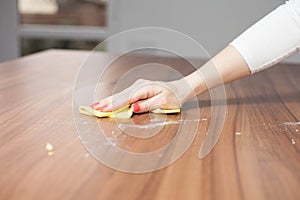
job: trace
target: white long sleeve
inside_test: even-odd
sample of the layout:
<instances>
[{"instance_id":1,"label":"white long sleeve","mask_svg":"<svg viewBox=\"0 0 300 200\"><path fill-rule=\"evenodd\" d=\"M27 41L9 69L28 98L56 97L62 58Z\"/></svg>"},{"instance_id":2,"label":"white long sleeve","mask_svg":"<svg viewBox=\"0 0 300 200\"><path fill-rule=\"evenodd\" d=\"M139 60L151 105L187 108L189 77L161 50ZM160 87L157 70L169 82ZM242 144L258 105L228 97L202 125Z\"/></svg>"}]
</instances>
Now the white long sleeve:
<instances>
[{"instance_id":1,"label":"white long sleeve","mask_svg":"<svg viewBox=\"0 0 300 200\"><path fill-rule=\"evenodd\" d=\"M271 66L285 59L299 50L300 44L300 0L291 0L282 5L262 19L243 33L231 43L239 52L245 60L249 67L252 74L258 72Z\"/></svg>"}]
</instances>

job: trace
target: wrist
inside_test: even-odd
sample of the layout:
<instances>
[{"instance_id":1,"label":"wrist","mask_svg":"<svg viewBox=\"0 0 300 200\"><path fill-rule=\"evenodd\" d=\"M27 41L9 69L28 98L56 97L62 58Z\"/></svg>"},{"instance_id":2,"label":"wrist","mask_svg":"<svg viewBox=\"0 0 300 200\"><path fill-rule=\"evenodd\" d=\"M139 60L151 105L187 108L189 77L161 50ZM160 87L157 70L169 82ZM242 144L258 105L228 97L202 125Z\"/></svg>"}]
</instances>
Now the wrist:
<instances>
[{"instance_id":1,"label":"wrist","mask_svg":"<svg viewBox=\"0 0 300 200\"><path fill-rule=\"evenodd\" d=\"M205 92L207 89L207 87L205 83L204 79L201 75L199 71L197 71L183 78L183 81L187 83L184 84L187 84L189 86L191 94L190 93L192 99L193 96L196 96L203 92Z\"/></svg>"},{"instance_id":2,"label":"wrist","mask_svg":"<svg viewBox=\"0 0 300 200\"><path fill-rule=\"evenodd\" d=\"M201 79L198 78L201 76L196 77L195 75L191 76L192 74L191 75L184 77L176 81L171 82L175 85L176 91L176 95L180 102L183 104L187 102L202 92L204 92L206 87L203 87Z\"/></svg>"}]
</instances>

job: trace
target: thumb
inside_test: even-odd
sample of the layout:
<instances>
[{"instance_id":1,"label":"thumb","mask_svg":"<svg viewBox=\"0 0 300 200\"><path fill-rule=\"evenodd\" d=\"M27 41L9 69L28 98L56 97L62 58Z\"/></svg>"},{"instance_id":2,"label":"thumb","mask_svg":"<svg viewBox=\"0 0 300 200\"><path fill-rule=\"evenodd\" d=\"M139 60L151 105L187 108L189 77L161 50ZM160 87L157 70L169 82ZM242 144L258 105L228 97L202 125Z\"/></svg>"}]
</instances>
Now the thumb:
<instances>
[{"instance_id":1,"label":"thumb","mask_svg":"<svg viewBox=\"0 0 300 200\"><path fill-rule=\"evenodd\" d=\"M155 107L159 107L159 106L157 102L159 98L157 97L159 96L157 96L144 100L139 101L132 104L131 107L134 113L142 113L147 112L151 110Z\"/></svg>"}]
</instances>

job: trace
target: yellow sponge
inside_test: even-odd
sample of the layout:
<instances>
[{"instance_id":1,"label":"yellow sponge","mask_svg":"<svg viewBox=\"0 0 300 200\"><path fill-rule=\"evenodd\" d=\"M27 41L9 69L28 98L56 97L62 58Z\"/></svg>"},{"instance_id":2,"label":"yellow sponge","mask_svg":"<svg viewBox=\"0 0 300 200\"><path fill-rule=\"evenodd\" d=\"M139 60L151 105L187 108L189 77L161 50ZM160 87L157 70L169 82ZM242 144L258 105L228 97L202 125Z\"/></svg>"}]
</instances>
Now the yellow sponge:
<instances>
[{"instance_id":1,"label":"yellow sponge","mask_svg":"<svg viewBox=\"0 0 300 200\"><path fill-rule=\"evenodd\" d=\"M101 118L104 117L117 118L130 119L133 114L133 112L129 105L126 105L126 106L111 112L102 112L98 110L95 110L89 106L80 106L79 108L79 112L82 114L93 116L96 116ZM152 110L150 112L158 114L165 114L180 113L180 109L158 109L160 108Z\"/></svg>"},{"instance_id":2,"label":"yellow sponge","mask_svg":"<svg viewBox=\"0 0 300 200\"><path fill-rule=\"evenodd\" d=\"M150 112L158 114L167 114L180 113L180 108L176 109L162 109L158 108L156 109L150 111Z\"/></svg>"}]
</instances>

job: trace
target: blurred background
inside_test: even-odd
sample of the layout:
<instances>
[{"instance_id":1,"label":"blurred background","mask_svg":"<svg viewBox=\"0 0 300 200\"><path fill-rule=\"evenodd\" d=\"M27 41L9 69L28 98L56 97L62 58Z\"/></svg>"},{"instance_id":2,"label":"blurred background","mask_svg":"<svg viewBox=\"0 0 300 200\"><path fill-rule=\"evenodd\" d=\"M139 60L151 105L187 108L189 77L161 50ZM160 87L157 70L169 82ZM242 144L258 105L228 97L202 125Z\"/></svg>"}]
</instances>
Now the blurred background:
<instances>
[{"instance_id":1,"label":"blurred background","mask_svg":"<svg viewBox=\"0 0 300 200\"><path fill-rule=\"evenodd\" d=\"M249 1L233 0L204 1L198 0L108 0L1 0L0 5L0 61L5 61L40 51L53 48L89 50L93 49L96 45L110 36L123 30L139 27L151 26L168 28L176 30L186 34L200 43L208 52L212 56L222 49L236 37L254 23L281 4L285 2L284 0L253 0ZM145 35L134 38L129 38L123 45L127 45L131 46L145 44L156 44L160 41L155 41L155 38L150 35ZM116 52L123 47L117 44L107 47L103 47L103 51ZM207 55L197 55L186 48L185 56L194 57L207 57ZM300 57L297 55L289 59L288 62L300 62Z\"/></svg>"}]
</instances>

